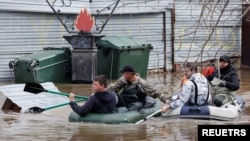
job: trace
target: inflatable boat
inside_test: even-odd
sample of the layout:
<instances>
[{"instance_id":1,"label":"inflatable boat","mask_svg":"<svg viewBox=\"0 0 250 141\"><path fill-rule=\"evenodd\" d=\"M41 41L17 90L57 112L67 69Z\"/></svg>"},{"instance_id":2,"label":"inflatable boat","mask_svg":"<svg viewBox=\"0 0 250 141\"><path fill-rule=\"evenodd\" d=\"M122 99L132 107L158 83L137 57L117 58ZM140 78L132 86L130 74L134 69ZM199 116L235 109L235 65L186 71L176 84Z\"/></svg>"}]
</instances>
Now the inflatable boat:
<instances>
[{"instance_id":1,"label":"inflatable boat","mask_svg":"<svg viewBox=\"0 0 250 141\"><path fill-rule=\"evenodd\" d=\"M69 118L69 122L82 122L101 123L109 124L128 123L134 123L140 120L145 118L151 114L159 110L163 105L163 103L158 99L156 99L156 102L154 106L150 108L142 108L141 110L137 111L129 111L122 113L100 113L90 113L83 117L79 116L78 114L73 111L70 113ZM158 113L160 114L156 114L155 116L159 116L162 114Z\"/></svg>"},{"instance_id":2,"label":"inflatable boat","mask_svg":"<svg viewBox=\"0 0 250 141\"><path fill-rule=\"evenodd\" d=\"M245 102L243 98L241 96L237 95L234 96L234 101L226 103L220 107L218 107L210 105L199 106L195 105L194 106L186 105L179 107L175 109L172 109L166 112L167 113L162 113L162 116L165 117L172 117L198 119L211 119L227 121L228 120L233 120L237 119L240 115L241 112L245 106Z\"/></svg>"}]
</instances>

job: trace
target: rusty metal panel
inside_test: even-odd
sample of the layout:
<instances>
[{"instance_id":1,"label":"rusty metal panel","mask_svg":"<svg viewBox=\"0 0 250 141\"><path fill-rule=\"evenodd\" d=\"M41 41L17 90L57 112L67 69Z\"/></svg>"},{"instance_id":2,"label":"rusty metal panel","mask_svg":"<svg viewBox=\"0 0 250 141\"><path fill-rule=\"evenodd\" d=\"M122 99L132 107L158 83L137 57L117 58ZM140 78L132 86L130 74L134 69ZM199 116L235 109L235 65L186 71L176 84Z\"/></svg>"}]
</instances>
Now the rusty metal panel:
<instances>
[{"instance_id":1,"label":"rusty metal panel","mask_svg":"<svg viewBox=\"0 0 250 141\"><path fill-rule=\"evenodd\" d=\"M244 68L250 68L250 40L249 41L250 33L250 23L249 19L250 15L250 11L248 9L247 13L245 13L246 9L250 8L250 4L246 4L241 7L243 7L242 12L244 15L242 19L242 44L241 61L241 67Z\"/></svg>"}]
</instances>

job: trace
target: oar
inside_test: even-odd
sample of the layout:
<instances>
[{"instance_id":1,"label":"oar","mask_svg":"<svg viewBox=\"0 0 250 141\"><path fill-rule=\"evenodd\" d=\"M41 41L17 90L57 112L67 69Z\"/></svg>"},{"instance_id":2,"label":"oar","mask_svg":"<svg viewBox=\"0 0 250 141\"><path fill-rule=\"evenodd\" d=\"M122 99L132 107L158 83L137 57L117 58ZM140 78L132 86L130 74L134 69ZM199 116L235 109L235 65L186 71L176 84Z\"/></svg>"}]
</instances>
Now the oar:
<instances>
[{"instance_id":1,"label":"oar","mask_svg":"<svg viewBox=\"0 0 250 141\"><path fill-rule=\"evenodd\" d=\"M64 106L69 104L71 102L67 102L65 103L64 103L52 106L45 108L41 108L36 106L34 107L29 108L28 111L25 112L32 113L37 113L35 114L40 113L42 113L44 111L55 108ZM79 102L87 100L85 99L78 99L80 100L76 100L75 102Z\"/></svg>"},{"instance_id":2,"label":"oar","mask_svg":"<svg viewBox=\"0 0 250 141\"><path fill-rule=\"evenodd\" d=\"M43 92L48 92L54 94L62 95L67 96L69 96L69 94L61 92L53 91L44 89L39 83L26 83L25 88L24 86L24 91L33 93L35 94ZM81 98L88 99L88 97L84 96L75 95L75 98Z\"/></svg>"},{"instance_id":3,"label":"oar","mask_svg":"<svg viewBox=\"0 0 250 141\"><path fill-rule=\"evenodd\" d=\"M161 109L159 109L159 110L153 113L139 121L135 123L135 125L139 124L144 121L145 121L151 117L152 117L157 114L161 112Z\"/></svg>"}]
</instances>

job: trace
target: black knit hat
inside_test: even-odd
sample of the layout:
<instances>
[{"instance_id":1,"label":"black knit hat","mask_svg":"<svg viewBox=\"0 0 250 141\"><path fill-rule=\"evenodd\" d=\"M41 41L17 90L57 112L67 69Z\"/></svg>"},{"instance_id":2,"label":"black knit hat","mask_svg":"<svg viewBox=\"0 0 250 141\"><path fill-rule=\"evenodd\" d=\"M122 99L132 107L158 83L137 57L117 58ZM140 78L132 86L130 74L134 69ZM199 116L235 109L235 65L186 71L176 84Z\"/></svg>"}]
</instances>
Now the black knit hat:
<instances>
[{"instance_id":1,"label":"black knit hat","mask_svg":"<svg viewBox=\"0 0 250 141\"><path fill-rule=\"evenodd\" d=\"M232 62L231 61L230 57L227 56L227 55L224 55L220 56L219 62L220 61L224 61L228 63Z\"/></svg>"},{"instance_id":2,"label":"black knit hat","mask_svg":"<svg viewBox=\"0 0 250 141\"><path fill-rule=\"evenodd\" d=\"M136 72L134 67L131 65L125 65L120 71L121 73L128 72Z\"/></svg>"}]
</instances>

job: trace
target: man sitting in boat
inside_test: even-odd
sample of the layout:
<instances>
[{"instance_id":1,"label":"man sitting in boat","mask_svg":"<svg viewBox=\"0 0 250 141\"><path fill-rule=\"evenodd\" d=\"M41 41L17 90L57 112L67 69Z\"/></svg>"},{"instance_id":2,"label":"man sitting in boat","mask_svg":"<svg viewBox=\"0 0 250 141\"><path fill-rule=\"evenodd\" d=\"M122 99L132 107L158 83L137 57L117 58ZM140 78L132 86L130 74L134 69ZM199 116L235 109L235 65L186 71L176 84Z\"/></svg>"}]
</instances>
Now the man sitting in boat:
<instances>
[{"instance_id":1,"label":"man sitting in boat","mask_svg":"<svg viewBox=\"0 0 250 141\"><path fill-rule=\"evenodd\" d=\"M214 105L218 106L222 106L224 104L228 102L233 101L233 96L240 87L240 81L238 76L235 70L232 66L231 63L231 58L226 55L222 55L219 59L219 69L216 69L212 75L207 77L208 79L211 83L213 87L213 91L212 94L216 95L214 96L213 101Z\"/></svg>"},{"instance_id":2,"label":"man sitting in boat","mask_svg":"<svg viewBox=\"0 0 250 141\"><path fill-rule=\"evenodd\" d=\"M116 109L115 106L117 102L116 94L114 92L105 90L105 89L107 86L107 78L103 75L98 75L100 76L96 76L93 81L92 88L94 92L85 103L83 106L79 106L74 100L74 93L70 93L69 97L70 105L74 112L75 112L81 116L84 116L89 113L111 113L115 112Z\"/></svg>"},{"instance_id":3,"label":"man sitting in boat","mask_svg":"<svg viewBox=\"0 0 250 141\"><path fill-rule=\"evenodd\" d=\"M174 109L178 107L185 105L183 104L196 105L203 105L210 104L211 98L210 85L208 81L205 76L200 73L197 72L198 70L196 63L188 63L185 65L184 72L185 77L186 75L187 80L183 81L182 87L180 92L175 98L171 100L167 99L161 100L165 102L165 105L162 107L161 112L165 112L170 109Z\"/></svg>"},{"instance_id":4,"label":"man sitting in boat","mask_svg":"<svg viewBox=\"0 0 250 141\"><path fill-rule=\"evenodd\" d=\"M107 90L111 90L116 92L118 95L118 100L119 98L117 105L119 111L119 107L121 107L126 108L121 111L123 111L130 110L128 111L134 110L138 110L143 107L148 108L154 104L155 102L153 98L159 97L160 94L158 93L156 89L149 85L147 81L140 77L140 76L136 71L133 65L126 65L119 71L124 75L115 82L110 84L107 88ZM152 103L150 104L148 106L148 103Z\"/></svg>"}]
</instances>

